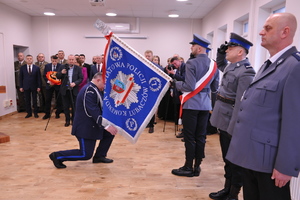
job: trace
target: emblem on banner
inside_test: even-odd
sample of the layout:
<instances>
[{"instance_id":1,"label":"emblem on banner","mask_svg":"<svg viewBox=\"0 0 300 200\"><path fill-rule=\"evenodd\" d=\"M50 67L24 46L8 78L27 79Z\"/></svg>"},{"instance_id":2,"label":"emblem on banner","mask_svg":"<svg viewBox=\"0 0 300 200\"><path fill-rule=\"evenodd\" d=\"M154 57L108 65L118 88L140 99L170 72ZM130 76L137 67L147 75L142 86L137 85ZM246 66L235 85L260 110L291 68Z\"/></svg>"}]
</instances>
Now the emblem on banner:
<instances>
[{"instance_id":1,"label":"emblem on banner","mask_svg":"<svg viewBox=\"0 0 300 200\"><path fill-rule=\"evenodd\" d=\"M123 54L120 48L118 47L113 47L112 49L111 47L110 54L110 58L114 61L119 61L123 56Z\"/></svg>"},{"instance_id":2,"label":"emblem on banner","mask_svg":"<svg viewBox=\"0 0 300 200\"><path fill-rule=\"evenodd\" d=\"M110 96L113 100L114 98L115 107L117 107L121 105L124 105L128 110L130 107L131 103L138 103L138 99L137 95L138 91L142 88L140 86L134 82L134 75L132 74L127 75L119 71L117 76L115 79L111 79L112 90L111 91Z\"/></svg>"},{"instance_id":3,"label":"emblem on banner","mask_svg":"<svg viewBox=\"0 0 300 200\"><path fill-rule=\"evenodd\" d=\"M154 77L150 79L149 82L149 87L151 90L151 91L155 92L160 90L162 86L162 84L159 78L155 77Z\"/></svg>"},{"instance_id":4,"label":"emblem on banner","mask_svg":"<svg viewBox=\"0 0 300 200\"><path fill-rule=\"evenodd\" d=\"M137 127L137 123L135 119L133 118L128 118L126 121L126 126L128 129L128 130L132 131L136 131L138 126Z\"/></svg>"}]
</instances>

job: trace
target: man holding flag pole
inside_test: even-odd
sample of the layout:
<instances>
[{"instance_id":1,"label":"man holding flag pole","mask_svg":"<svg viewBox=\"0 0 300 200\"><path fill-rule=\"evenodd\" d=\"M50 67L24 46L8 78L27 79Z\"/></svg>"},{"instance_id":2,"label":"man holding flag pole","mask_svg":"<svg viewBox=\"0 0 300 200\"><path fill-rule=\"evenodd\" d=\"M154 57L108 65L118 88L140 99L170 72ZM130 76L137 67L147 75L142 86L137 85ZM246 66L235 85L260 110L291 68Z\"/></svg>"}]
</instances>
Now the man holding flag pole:
<instances>
[{"instance_id":1,"label":"man holding flag pole","mask_svg":"<svg viewBox=\"0 0 300 200\"><path fill-rule=\"evenodd\" d=\"M206 139L206 128L210 110L212 110L210 95L211 89L213 93L217 91L219 82L219 75L216 64L213 60L209 59L207 55L207 51L209 48L210 42L199 35L194 34L191 48L191 52L195 57L195 58L188 60L186 64L186 70L185 81L177 81L175 84L177 89L182 92L181 100L180 117L182 113L182 119L185 147L185 162L184 166L177 169L172 169L172 174L180 176L186 176L188 177L199 176L201 170L200 165L205 156L204 151Z\"/></svg>"}]
</instances>

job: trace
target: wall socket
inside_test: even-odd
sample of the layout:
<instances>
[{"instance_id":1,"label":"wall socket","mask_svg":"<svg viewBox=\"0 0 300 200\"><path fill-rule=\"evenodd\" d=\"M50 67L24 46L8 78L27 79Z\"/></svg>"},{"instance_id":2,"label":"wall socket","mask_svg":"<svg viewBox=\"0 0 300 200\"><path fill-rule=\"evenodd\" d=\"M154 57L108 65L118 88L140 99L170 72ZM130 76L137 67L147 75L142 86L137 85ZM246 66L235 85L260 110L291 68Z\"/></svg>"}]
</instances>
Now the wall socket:
<instances>
[{"instance_id":1,"label":"wall socket","mask_svg":"<svg viewBox=\"0 0 300 200\"><path fill-rule=\"evenodd\" d=\"M7 99L9 100L4 100L3 103L4 108L7 108L13 106L13 100L11 99Z\"/></svg>"}]
</instances>

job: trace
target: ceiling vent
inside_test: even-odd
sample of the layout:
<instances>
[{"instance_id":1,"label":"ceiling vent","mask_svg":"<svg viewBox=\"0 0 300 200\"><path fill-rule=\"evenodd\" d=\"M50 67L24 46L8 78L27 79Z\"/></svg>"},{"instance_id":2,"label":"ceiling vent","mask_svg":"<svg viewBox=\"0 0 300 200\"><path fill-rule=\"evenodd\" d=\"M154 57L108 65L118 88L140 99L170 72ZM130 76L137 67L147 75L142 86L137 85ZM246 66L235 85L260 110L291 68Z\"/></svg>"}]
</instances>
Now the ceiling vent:
<instances>
[{"instance_id":1,"label":"ceiling vent","mask_svg":"<svg viewBox=\"0 0 300 200\"><path fill-rule=\"evenodd\" d=\"M112 32L117 33L126 33L130 32L130 24L126 23L105 23L111 28Z\"/></svg>"},{"instance_id":2,"label":"ceiling vent","mask_svg":"<svg viewBox=\"0 0 300 200\"><path fill-rule=\"evenodd\" d=\"M89 0L90 4L93 6L104 6L105 5L105 1L107 0Z\"/></svg>"}]
</instances>

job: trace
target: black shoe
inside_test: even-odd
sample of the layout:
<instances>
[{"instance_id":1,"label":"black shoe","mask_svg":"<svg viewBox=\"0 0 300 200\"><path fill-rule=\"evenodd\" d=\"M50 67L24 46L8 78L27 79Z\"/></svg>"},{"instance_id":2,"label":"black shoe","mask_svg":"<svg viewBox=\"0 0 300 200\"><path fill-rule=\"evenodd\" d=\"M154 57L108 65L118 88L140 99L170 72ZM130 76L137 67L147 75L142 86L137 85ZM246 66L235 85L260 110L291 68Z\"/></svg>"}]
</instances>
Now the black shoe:
<instances>
[{"instance_id":1,"label":"black shoe","mask_svg":"<svg viewBox=\"0 0 300 200\"><path fill-rule=\"evenodd\" d=\"M66 168L66 164L65 166L62 161L58 160L55 156L55 155L54 151L53 153L49 154L49 158L53 161L54 166L57 168Z\"/></svg>"},{"instance_id":2,"label":"black shoe","mask_svg":"<svg viewBox=\"0 0 300 200\"><path fill-rule=\"evenodd\" d=\"M60 115L58 114L57 113L55 117L56 119L60 118Z\"/></svg>"},{"instance_id":3,"label":"black shoe","mask_svg":"<svg viewBox=\"0 0 300 200\"><path fill-rule=\"evenodd\" d=\"M179 176L193 177L194 175L193 169L189 167L183 166L183 167L178 168L180 169L174 169L172 170L172 174Z\"/></svg>"},{"instance_id":4,"label":"black shoe","mask_svg":"<svg viewBox=\"0 0 300 200\"><path fill-rule=\"evenodd\" d=\"M67 127L70 125L70 122L66 122L64 126Z\"/></svg>"},{"instance_id":5,"label":"black shoe","mask_svg":"<svg viewBox=\"0 0 300 200\"><path fill-rule=\"evenodd\" d=\"M199 176L201 171L200 165L199 167L194 167L194 176Z\"/></svg>"},{"instance_id":6,"label":"black shoe","mask_svg":"<svg viewBox=\"0 0 300 200\"><path fill-rule=\"evenodd\" d=\"M209 197L212 199L218 200L221 199L225 199L229 193L230 191L230 189L229 188L225 188L217 192L213 192L209 194Z\"/></svg>"},{"instance_id":7,"label":"black shoe","mask_svg":"<svg viewBox=\"0 0 300 200\"><path fill-rule=\"evenodd\" d=\"M184 136L182 132L177 135L176 134L176 138L183 138Z\"/></svg>"},{"instance_id":8,"label":"black shoe","mask_svg":"<svg viewBox=\"0 0 300 200\"><path fill-rule=\"evenodd\" d=\"M183 142L185 142L183 137L181 140Z\"/></svg>"},{"instance_id":9,"label":"black shoe","mask_svg":"<svg viewBox=\"0 0 300 200\"><path fill-rule=\"evenodd\" d=\"M149 127L148 133L153 133L154 131L154 127Z\"/></svg>"},{"instance_id":10,"label":"black shoe","mask_svg":"<svg viewBox=\"0 0 300 200\"><path fill-rule=\"evenodd\" d=\"M112 163L113 161L114 160L103 157L93 157L93 163Z\"/></svg>"},{"instance_id":11,"label":"black shoe","mask_svg":"<svg viewBox=\"0 0 300 200\"><path fill-rule=\"evenodd\" d=\"M39 116L36 112L34 115L35 118L38 118Z\"/></svg>"},{"instance_id":12,"label":"black shoe","mask_svg":"<svg viewBox=\"0 0 300 200\"><path fill-rule=\"evenodd\" d=\"M41 119L45 119L43 120L50 118L50 115L49 114L45 114L43 118Z\"/></svg>"},{"instance_id":13,"label":"black shoe","mask_svg":"<svg viewBox=\"0 0 300 200\"><path fill-rule=\"evenodd\" d=\"M27 118L32 117L32 114L28 114L24 117Z\"/></svg>"}]
</instances>

